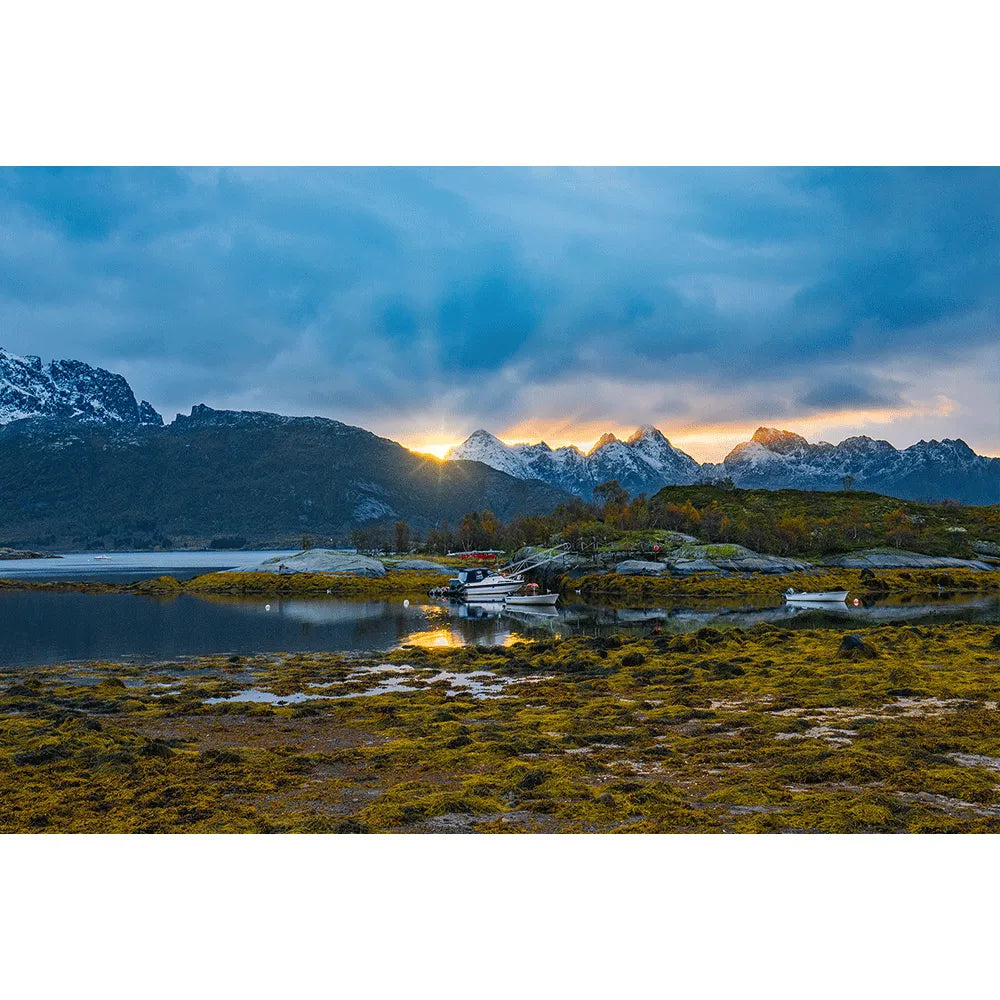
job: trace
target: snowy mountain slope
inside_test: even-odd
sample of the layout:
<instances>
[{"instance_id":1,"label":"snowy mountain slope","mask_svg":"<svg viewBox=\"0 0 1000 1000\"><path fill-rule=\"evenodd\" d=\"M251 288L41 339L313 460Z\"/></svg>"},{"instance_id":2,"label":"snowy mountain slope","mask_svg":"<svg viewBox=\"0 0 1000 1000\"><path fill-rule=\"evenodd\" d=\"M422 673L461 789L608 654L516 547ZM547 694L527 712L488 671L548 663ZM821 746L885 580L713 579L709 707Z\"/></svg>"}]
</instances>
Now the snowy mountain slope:
<instances>
[{"instance_id":1,"label":"snowy mountain slope","mask_svg":"<svg viewBox=\"0 0 1000 1000\"><path fill-rule=\"evenodd\" d=\"M37 356L20 357L0 348L0 425L27 418L54 417L98 424L147 425L160 426L164 421L147 401L137 402L130 386L122 376L73 360L54 361L45 366Z\"/></svg>"}]
</instances>

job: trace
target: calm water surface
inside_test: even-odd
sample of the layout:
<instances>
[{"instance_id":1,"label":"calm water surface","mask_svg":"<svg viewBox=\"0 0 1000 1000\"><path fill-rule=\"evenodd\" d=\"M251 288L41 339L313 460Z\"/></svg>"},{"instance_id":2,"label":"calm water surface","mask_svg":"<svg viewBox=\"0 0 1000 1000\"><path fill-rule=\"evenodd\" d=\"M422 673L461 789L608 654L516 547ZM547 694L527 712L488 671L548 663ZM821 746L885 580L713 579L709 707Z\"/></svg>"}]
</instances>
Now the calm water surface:
<instances>
[{"instance_id":1,"label":"calm water surface","mask_svg":"<svg viewBox=\"0 0 1000 1000\"><path fill-rule=\"evenodd\" d=\"M123 594L90 594L0 591L0 666L30 666L89 659L152 661L193 655L296 651L382 651L410 643L427 646L510 643L515 637L586 635L626 632L638 635L696 630L701 627L748 627L764 621L788 627L835 627L847 629L894 621L918 624L951 621L1000 622L1000 599L994 598L915 604L892 604L836 610L795 609L776 603L770 607L710 604L634 609L575 604L553 609L506 611L499 605L465 606L427 600L404 604L402 600L350 601L326 598L302 599L199 597L184 594L170 598Z\"/></svg>"},{"instance_id":2,"label":"calm water surface","mask_svg":"<svg viewBox=\"0 0 1000 1000\"><path fill-rule=\"evenodd\" d=\"M186 595L159 597L124 594L91 594L0 591L0 666L31 666L90 659L152 661L194 655L297 651L382 651L409 643L428 646L507 643L518 637L593 635L625 632L638 635L696 630L706 625L745 628L764 622L790 627L856 628L880 623L966 621L1000 624L1000 598L963 598L925 602L886 601L870 607L837 606L825 609L781 605L777 581L773 601L753 605L743 601L690 602L661 607L627 608L571 602L556 608L506 610L498 604L462 605L428 599L405 603L401 600L351 601L327 598L242 598ZM110 553L110 559L96 559L93 553L70 553L60 559L0 561L1 577L33 579L132 581L167 574L182 578L293 553L284 551Z\"/></svg>"}]
</instances>

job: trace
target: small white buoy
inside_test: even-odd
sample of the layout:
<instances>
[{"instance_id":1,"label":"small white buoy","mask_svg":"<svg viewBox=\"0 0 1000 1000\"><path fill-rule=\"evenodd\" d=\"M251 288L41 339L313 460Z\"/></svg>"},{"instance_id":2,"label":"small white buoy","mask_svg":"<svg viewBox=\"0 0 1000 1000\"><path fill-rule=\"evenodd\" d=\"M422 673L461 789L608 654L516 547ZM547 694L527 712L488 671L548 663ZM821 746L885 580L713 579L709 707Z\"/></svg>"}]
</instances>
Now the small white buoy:
<instances>
[{"instance_id":1,"label":"small white buoy","mask_svg":"<svg viewBox=\"0 0 1000 1000\"><path fill-rule=\"evenodd\" d=\"M403 604L404 607L409 607L410 603L408 599L404 599Z\"/></svg>"},{"instance_id":2,"label":"small white buoy","mask_svg":"<svg viewBox=\"0 0 1000 1000\"><path fill-rule=\"evenodd\" d=\"M861 604L860 603L859 599L855 598L853 602L854 606L858 606Z\"/></svg>"},{"instance_id":3,"label":"small white buoy","mask_svg":"<svg viewBox=\"0 0 1000 1000\"><path fill-rule=\"evenodd\" d=\"M265 611L269 611L271 610L271 606L270 604L266 604L265 607Z\"/></svg>"}]
</instances>

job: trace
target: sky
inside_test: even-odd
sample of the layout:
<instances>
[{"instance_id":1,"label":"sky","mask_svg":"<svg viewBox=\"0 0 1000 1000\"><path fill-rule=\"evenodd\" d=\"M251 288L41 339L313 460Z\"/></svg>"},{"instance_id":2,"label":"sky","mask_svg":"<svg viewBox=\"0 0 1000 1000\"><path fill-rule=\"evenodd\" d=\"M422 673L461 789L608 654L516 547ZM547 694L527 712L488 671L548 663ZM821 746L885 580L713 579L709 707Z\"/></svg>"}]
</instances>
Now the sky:
<instances>
[{"instance_id":1,"label":"sky","mask_svg":"<svg viewBox=\"0 0 1000 1000\"><path fill-rule=\"evenodd\" d=\"M624 436L648 422L700 461L717 461L761 424L836 442L860 432L905 446L923 438L961 437L982 454L1000 455L1000 171L994 169L582 168L75 169L0 169L0 346L19 354L79 359L120 373L169 420L196 405L332 417L438 454L482 426L504 439L590 446L605 430Z\"/></svg>"}]
</instances>

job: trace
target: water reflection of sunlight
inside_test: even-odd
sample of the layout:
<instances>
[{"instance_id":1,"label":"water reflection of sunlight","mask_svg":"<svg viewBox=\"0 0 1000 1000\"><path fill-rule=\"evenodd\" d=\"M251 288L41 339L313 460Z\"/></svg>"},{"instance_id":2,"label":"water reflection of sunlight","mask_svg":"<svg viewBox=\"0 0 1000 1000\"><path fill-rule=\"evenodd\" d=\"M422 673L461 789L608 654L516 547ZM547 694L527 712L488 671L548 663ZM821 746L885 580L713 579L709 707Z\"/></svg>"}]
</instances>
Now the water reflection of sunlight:
<instances>
[{"instance_id":1,"label":"water reflection of sunlight","mask_svg":"<svg viewBox=\"0 0 1000 1000\"><path fill-rule=\"evenodd\" d=\"M413 632L406 636L404 642L408 645L413 645L423 648L448 648L466 645L464 638L446 627L419 632Z\"/></svg>"}]
</instances>

